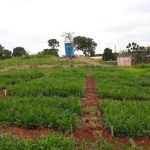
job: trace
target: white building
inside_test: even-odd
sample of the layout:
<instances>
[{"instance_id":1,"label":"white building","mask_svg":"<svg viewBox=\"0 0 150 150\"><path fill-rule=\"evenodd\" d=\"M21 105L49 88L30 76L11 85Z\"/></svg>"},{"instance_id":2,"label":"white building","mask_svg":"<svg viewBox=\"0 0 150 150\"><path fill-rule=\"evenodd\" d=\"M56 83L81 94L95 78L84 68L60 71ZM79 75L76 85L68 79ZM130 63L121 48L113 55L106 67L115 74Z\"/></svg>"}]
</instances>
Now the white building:
<instances>
[{"instance_id":1,"label":"white building","mask_svg":"<svg viewBox=\"0 0 150 150\"><path fill-rule=\"evenodd\" d=\"M131 67L132 63L132 57L130 56L118 56L117 59L117 65L120 66Z\"/></svg>"}]
</instances>

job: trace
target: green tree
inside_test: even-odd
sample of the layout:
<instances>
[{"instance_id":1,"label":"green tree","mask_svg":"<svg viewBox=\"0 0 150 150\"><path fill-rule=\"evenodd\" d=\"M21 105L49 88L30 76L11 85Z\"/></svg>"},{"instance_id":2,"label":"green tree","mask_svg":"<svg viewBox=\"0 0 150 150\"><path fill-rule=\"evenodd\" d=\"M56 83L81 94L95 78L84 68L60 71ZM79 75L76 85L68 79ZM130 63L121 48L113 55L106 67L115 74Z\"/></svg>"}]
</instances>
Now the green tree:
<instances>
[{"instance_id":1,"label":"green tree","mask_svg":"<svg viewBox=\"0 0 150 150\"><path fill-rule=\"evenodd\" d=\"M150 55L150 46L148 46L147 48L146 46L146 51L147 55Z\"/></svg>"},{"instance_id":2,"label":"green tree","mask_svg":"<svg viewBox=\"0 0 150 150\"><path fill-rule=\"evenodd\" d=\"M55 49L55 48L59 47L59 41L58 41L55 39L49 39L48 42L48 46L52 47L51 48L51 49Z\"/></svg>"},{"instance_id":3,"label":"green tree","mask_svg":"<svg viewBox=\"0 0 150 150\"><path fill-rule=\"evenodd\" d=\"M11 54L15 57L22 56L27 56L28 55L26 51L23 47L17 47L13 49L13 54Z\"/></svg>"},{"instance_id":4,"label":"green tree","mask_svg":"<svg viewBox=\"0 0 150 150\"><path fill-rule=\"evenodd\" d=\"M131 43L129 43L126 47L128 51L128 53L132 56L133 56L135 63L138 63L146 61L146 57L147 49L143 46L139 46L137 43L133 42Z\"/></svg>"},{"instance_id":5,"label":"green tree","mask_svg":"<svg viewBox=\"0 0 150 150\"><path fill-rule=\"evenodd\" d=\"M8 50L5 49L3 52L3 58L11 58L12 56L12 52Z\"/></svg>"},{"instance_id":6,"label":"green tree","mask_svg":"<svg viewBox=\"0 0 150 150\"><path fill-rule=\"evenodd\" d=\"M12 57L12 52L8 50L6 50L1 44L0 46L0 59L3 59Z\"/></svg>"},{"instance_id":7,"label":"green tree","mask_svg":"<svg viewBox=\"0 0 150 150\"><path fill-rule=\"evenodd\" d=\"M114 59L114 56L112 52L112 49L108 48L106 48L105 47L104 52L102 56L102 59L106 61L109 61Z\"/></svg>"},{"instance_id":8,"label":"green tree","mask_svg":"<svg viewBox=\"0 0 150 150\"><path fill-rule=\"evenodd\" d=\"M4 48L0 43L0 57L2 60L3 56L3 52Z\"/></svg>"},{"instance_id":9,"label":"green tree","mask_svg":"<svg viewBox=\"0 0 150 150\"><path fill-rule=\"evenodd\" d=\"M82 51L85 56L90 55L90 56L94 56L95 54L95 48L97 47L97 43L91 38L86 37L82 36L76 36L75 38L74 36L73 42L75 49L75 50L80 51L78 50Z\"/></svg>"},{"instance_id":10,"label":"green tree","mask_svg":"<svg viewBox=\"0 0 150 150\"><path fill-rule=\"evenodd\" d=\"M58 56L58 51L60 50L56 49L45 49L41 52L38 53L41 55L51 55Z\"/></svg>"},{"instance_id":11,"label":"green tree","mask_svg":"<svg viewBox=\"0 0 150 150\"><path fill-rule=\"evenodd\" d=\"M4 48L0 43L0 50L4 50Z\"/></svg>"}]
</instances>

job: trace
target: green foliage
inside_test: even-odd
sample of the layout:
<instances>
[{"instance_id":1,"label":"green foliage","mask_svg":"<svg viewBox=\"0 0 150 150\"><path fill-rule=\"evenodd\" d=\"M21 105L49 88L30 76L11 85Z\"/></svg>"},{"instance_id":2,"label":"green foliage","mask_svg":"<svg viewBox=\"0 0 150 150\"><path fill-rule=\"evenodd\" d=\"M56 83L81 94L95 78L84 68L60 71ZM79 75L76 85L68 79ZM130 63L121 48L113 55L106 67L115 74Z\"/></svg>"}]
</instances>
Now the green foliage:
<instances>
[{"instance_id":1,"label":"green foliage","mask_svg":"<svg viewBox=\"0 0 150 150\"><path fill-rule=\"evenodd\" d=\"M125 101L121 102L110 100L106 100L102 102L101 108L104 114L104 116L103 118L105 123L107 127L111 129L113 126L114 133L118 136L127 136L137 138L135 137L146 136L150 136L150 120L149 116L150 112L150 103L148 102L135 102Z\"/></svg>"},{"instance_id":2,"label":"green foliage","mask_svg":"<svg viewBox=\"0 0 150 150\"><path fill-rule=\"evenodd\" d=\"M118 53L112 53L112 49L108 48L106 48L105 47L104 52L102 56L102 59L106 61L117 60Z\"/></svg>"},{"instance_id":3,"label":"green foliage","mask_svg":"<svg viewBox=\"0 0 150 150\"><path fill-rule=\"evenodd\" d=\"M86 37L82 36L78 36L74 38L73 41L74 45L76 50L79 51L79 50L83 51L84 55L87 56L87 55L94 56L95 54L95 49L97 45L95 41L93 39Z\"/></svg>"},{"instance_id":4,"label":"green foliage","mask_svg":"<svg viewBox=\"0 0 150 150\"><path fill-rule=\"evenodd\" d=\"M39 65L63 65L78 64L83 64L83 62L79 62L69 59L65 59L61 58L48 55L32 55L34 56L22 57L15 57L10 59L0 60L0 69L10 67L17 67L21 66L23 67L28 65L35 67Z\"/></svg>"},{"instance_id":5,"label":"green foliage","mask_svg":"<svg viewBox=\"0 0 150 150\"><path fill-rule=\"evenodd\" d=\"M32 141L32 140L20 138L15 138L10 135L4 134L2 135L0 135L0 149L3 150L71 150L75 149L75 145L73 140L71 138L67 137L60 136L56 135L50 135L46 137L41 137L37 139Z\"/></svg>"},{"instance_id":6,"label":"green foliage","mask_svg":"<svg viewBox=\"0 0 150 150\"><path fill-rule=\"evenodd\" d=\"M106 61L111 60L112 60L112 54L113 56L112 51L112 49L107 48L103 50L105 51L104 52L102 58L102 59Z\"/></svg>"},{"instance_id":7,"label":"green foliage","mask_svg":"<svg viewBox=\"0 0 150 150\"><path fill-rule=\"evenodd\" d=\"M0 43L0 50L4 50L5 49Z\"/></svg>"},{"instance_id":8,"label":"green foliage","mask_svg":"<svg viewBox=\"0 0 150 150\"><path fill-rule=\"evenodd\" d=\"M15 84L21 83L25 83L26 81L30 81L30 80L38 78L44 76L44 72L43 74L42 71L34 70L25 70L23 71L14 71L3 73L0 74L0 79L1 83L0 85L0 89L3 89L9 86L11 86Z\"/></svg>"},{"instance_id":9,"label":"green foliage","mask_svg":"<svg viewBox=\"0 0 150 150\"><path fill-rule=\"evenodd\" d=\"M148 55L150 55L150 46L146 47L147 56Z\"/></svg>"},{"instance_id":10,"label":"green foliage","mask_svg":"<svg viewBox=\"0 0 150 150\"><path fill-rule=\"evenodd\" d=\"M131 43L130 43L125 47L128 49L128 53L129 52L142 51L140 52L145 51L146 51L146 48L143 46L139 46L137 43L133 42Z\"/></svg>"},{"instance_id":11,"label":"green foliage","mask_svg":"<svg viewBox=\"0 0 150 150\"><path fill-rule=\"evenodd\" d=\"M0 47L0 59L2 59L11 58L12 56L12 52L8 50L6 50L1 44Z\"/></svg>"},{"instance_id":12,"label":"green foliage","mask_svg":"<svg viewBox=\"0 0 150 150\"><path fill-rule=\"evenodd\" d=\"M40 55L49 55L58 56L58 51L60 50L56 49L44 49L43 51L38 53Z\"/></svg>"},{"instance_id":13,"label":"green foliage","mask_svg":"<svg viewBox=\"0 0 150 150\"><path fill-rule=\"evenodd\" d=\"M34 98L33 97L27 98L8 97L4 97L0 99L0 125L14 125L21 126L27 128L40 128L46 126L51 127L49 128L56 127L65 131L68 130L72 130L76 128L78 121L78 114L80 111L80 98L73 97L69 97L64 99L58 97L44 98L46 97Z\"/></svg>"},{"instance_id":14,"label":"green foliage","mask_svg":"<svg viewBox=\"0 0 150 150\"><path fill-rule=\"evenodd\" d=\"M27 54L26 50L22 47L17 47L13 49L13 54L11 54L15 57L22 56L26 56Z\"/></svg>"},{"instance_id":15,"label":"green foliage","mask_svg":"<svg viewBox=\"0 0 150 150\"><path fill-rule=\"evenodd\" d=\"M148 46L146 49L144 46L139 46L137 43L133 42L131 43L129 43L126 47L128 51L128 55L129 54L134 58L134 62L136 63L149 62L150 62L149 58L147 58L147 54L148 56L150 54Z\"/></svg>"},{"instance_id":16,"label":"green foliage","mask_svg":"<svg viewBox=\"0 0 150 150\"><path fill-rule=\"evenodd\" d=\"M48 47L49 45L52 49L56 49L54 48L59 47L59 41L58 41L55 39L49 39L48 42Z\"/></svg>"},{"instance_id":17,"label":"green foliage","mask_svg":"<svg viewBox=\"0 0 150 150\"><path fill-rule=\"evenodd\" d=\"M56 77L52 78L53 77L44 77L46 78L41 78L28 83L21 83L16 85L12 87L8 90L9 94L9 95L16 96L53 96L58 96L65 97L73 95L78 96L83 96L85 92L85 79L81 78L72 77L68 78L58 77L60 78Z\"/></svg>"},{"instance_id":18,"label":"green foliage","mask_svg":"<svg viewBox=\"0 0 150 150\"><path fill-rule=\"evenodd\" d=\"M142 63L140 64L136 64L132 67L139 68L150 68L150 64L146 64Z\"/></svg>"},{"instance_id":19,"label":"green foliage","mask_svg":"<svg viewBox=\"0 0 150 150\"><path fill-rule=\"evenodd\" d=\"M11 58L12 56L12 52L8 50L5 49L3 52L3 56L4 60L6 58Z\"/></svg>"},{"instance_id":20,"label":"green foliage","mask_svg":"<svg viewBox=\"0 0 150 150\"><path fill-rule=\"evenodd\" d=\"M146 68L145 69L125 68L108 67L106 68L96 68L92 70L92 73L97 81L97 86L99 95L103 98L110 98L120 100L150 100L150 93L149 95L150 87L150 70Z\"/></svg>"}]
</instances>

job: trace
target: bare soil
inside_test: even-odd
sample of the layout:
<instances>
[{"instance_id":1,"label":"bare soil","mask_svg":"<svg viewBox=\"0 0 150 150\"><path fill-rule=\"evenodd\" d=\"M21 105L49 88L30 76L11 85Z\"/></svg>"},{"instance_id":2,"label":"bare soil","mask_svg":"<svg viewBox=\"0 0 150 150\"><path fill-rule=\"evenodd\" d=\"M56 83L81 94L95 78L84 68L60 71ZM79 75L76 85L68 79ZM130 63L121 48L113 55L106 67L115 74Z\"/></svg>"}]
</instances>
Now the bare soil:
<instances>
[{"instance_id":1,"label":"bare soil","mask_svg":"<svg viewBox=\"0 0 150 150\"><path fill-rule=\"evenodd\" d=\"M0 130L0 134L7 133L8 133L14 136L27 138L31 139L35 139L40 136L47 134L49 132L48 128L40 129L28 129L16 127L12 126L13 127L1 127Z\"/></svg>"},{"instance_id":2,"label":"bare soil","mask_svg":"<svg viewBox=\"0 0 150 150\"><path fill-rule=\"evenodd\" d=\"M5 90L0 90L0 97L2 97L7 96L5 94Z\"/></svg>"}]
</instances>

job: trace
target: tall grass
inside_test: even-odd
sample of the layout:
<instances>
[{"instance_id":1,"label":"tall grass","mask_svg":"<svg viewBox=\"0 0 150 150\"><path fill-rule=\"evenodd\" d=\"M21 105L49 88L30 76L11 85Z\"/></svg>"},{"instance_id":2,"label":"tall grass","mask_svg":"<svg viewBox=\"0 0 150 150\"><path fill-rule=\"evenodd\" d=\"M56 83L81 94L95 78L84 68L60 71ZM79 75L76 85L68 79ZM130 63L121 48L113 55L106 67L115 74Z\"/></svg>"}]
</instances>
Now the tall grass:
<instances>
[{"instance_id":1,"label":"tall grass","mask_svg":"<svg viewBox=\"0 0 150 150\"><path fill-rule=\"evenodd\" d=\"M120 100L150 100L150 93L149 95L150 87L150 70L148 69L144 69L124 68L120 68L113 67L109 68L96 68L92 70L92 73L95 78L97 81L97 87L99 95L103 98L110 98Z\"/></svg>"},{"instance_id":2,"label":"tall grass","mask_svg":"<svg viewBox=\"0 0 150 150\"><path fill-rule=\"evenodd\" d=\"M36 56L24 57L19 57L11 58L3 60L0 60L0 69L1 69L14 66L15 67L27 65L45 65L43 64L50 65L62 65L77 64L83 64L83 62L79 62L75 61L72 59L61 58L48 55L40 56L36 55L38 56L34 55Z\"/></svg>"},{"instance_id":3,"label":"tall grass","mask_svg":"<svg viewBox=\"0 0 150 150\"><path fill-rule=\"evenodd\" d=\"M41 137L33 141L28 139L15 138L9 135L3 134L5 135L0 135L0 149L3 150L71 150L75 149L75 145L73 139L66 137L64 137L56 135L50 135L47 137Z\"/></svg>"},{"instance_id":4,"label":"tall grass","mask_svg":"<svg viewBox=\"0 0 150 150\"><path fill-rule=\"evenodd\" d=\"M135 137L146 136L150 136L150 104L147 100L147 102L141 102L123 101L105 100L102 103L101 108L103 113L103 117L106 127L110 128L109 129L113 128L114 131L117 136L127 136L137 138Z\"/></svg>"},{"instance_id":5,"label":"tall grass","mask_svg":"<svg viewBox=\"0 0 150 150\"><path fill-rule=\"evenodd\" d=\"M42 71L34 70L25 70L21 71L15 71L3 73L0 74L0 89L3 89L9 87L7 86L12 86L12 85L24 82L29 81L33 79L36 79L40 77L44 76L44 73L40 72Z\"/></svg>"},{"instance_id":6,"label":"tall grass","mask_svg":"<svg viewBox=\"0 0 150 150\"><path fill-rule=\"evenodd\" d=\"M5 98L5 97L0 99L0 125L14 125L23 127L28 128L41 128L45 126L50 128L57 127L58 129L67 130L72 130L76 128L78 123L78 115L80 111L80 102L79 98L74 97L70 97L63 99L58 97L46 98L45 97L37 98L29 97L31 98L23 98L11 97Z\"/></svg>"},{"instance_id":7,"label":"tall grass","mask_svg":"<svg viewBox=\"0 0 150 150\"><path fill-rule=\"evenodd\" d=\"M58 96L65 97L73 95L76 96L83 96L85 92L85 80L84 78L68 77L54 77L56 78L48 77L44 77L46 78L41 78L28 83L21 83L16 85L12 87L8 90L9 94L9 95L14 96L28 97L29 96Z\"/></svg>"}]
</instances>

